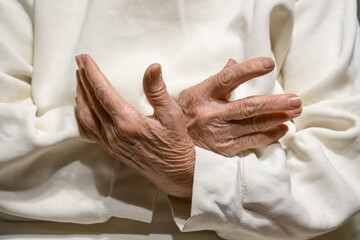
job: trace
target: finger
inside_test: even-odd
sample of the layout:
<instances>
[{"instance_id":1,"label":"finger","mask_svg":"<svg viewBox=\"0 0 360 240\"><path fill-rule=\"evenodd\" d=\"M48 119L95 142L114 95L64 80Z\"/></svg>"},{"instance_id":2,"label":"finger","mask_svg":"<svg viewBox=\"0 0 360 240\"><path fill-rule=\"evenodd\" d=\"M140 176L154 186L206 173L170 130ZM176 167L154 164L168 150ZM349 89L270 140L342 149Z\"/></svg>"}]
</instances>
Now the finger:
<instances>
[{"instance_id":1,"label":"finger","mask_svg":"<svg viewBox=\"0 0 360 240\"><path fill-rule=\"evenodd\" d=\"M211 97L218 99L225 99L225 96L227 96L236 88L241 84L253 78L261 76L270 72L274 69L275 65L274 61L270 58L263 57L254 59L241 63L232 65L232 66L225 68L217 74L209 78L205 83L203 87L206 88L202 91L208 92Z\"/></svg>"},{"instance_id":2,"label":"finger","mask_svg":"<svg viewBox=\"0 0 360 240\"><path fill-rule=\"evenodd\" d=\"M161 123L165 125L173 124L181 120L183 115L181 109L169 95L164 81L162 77L161 65L156 63L149 66L145 72L143 80L143 86L144 92L149 102L154 109L154 113Z\"/></svg>"},{"instance_id":3,"label":"finger","mask_svg":"<svg viewBox=\"0 0 360 240\"><path fill-rule=\"evenodd\" d=\"M232 102L229 103L220 111L219 116L223 121L239 120L249 118L260 115L277 112L282 112L294 110L300 108L302 104L301 99L297 95L291 94L282 94L278 95L274 95L256 96L249 97Z\"/></svg>"},{"instance_id":4,"label":"finger","mask_svg":"<svg viewBox=\"0 0 360 240\"><path fill-rule=\"evenodd\" d=\"M109 119L109 115L95 95L95 92L93 88L90 84L86 75L83 61L81 57L77 56L76 59L77 63L79 67L79 73L80 81L85 92L89 103L90 103L90 109L92 109L96 116L99 120L101 122L101 126L107 124Z\"/></svg>"},{"instance_id":5,"label":"finger","mask_svg":"<svg viewBox=\"0 0 360 240\"><path fill-rule=\"evenodd\" d=\"M97 135L88 128L80 117L78 112L76 112L76 118L78 122L79 131L81 136L85 135L87 137L91 140L97 142L99 142L99 139Z\"/></svg>"},{"instance_id":6,"label":"finger","mask_svg":"<svg viewBox=\"0 0 360 240\"><path fill-rule=\"evenodd\" d=\"M288 130L288 128L286 125L282 124L274 127L265 131L255 133L244 136L234 139L232 143L227 152L228 157L229 156L233 156L238 153L245 150L249 149L265 147L278 140L285 135Z\"/></svg>"},{"instance_id":7,"label":"finger","mask_svg":"<svg viewBox=\"0 0 360 240\"><path fill-rule=\"evenodd\" d=\"M227 63L224 67L223 69L225 69L231 67L233 65L237 64L237 61L231 58L230 58Z\"/></svg>"},{"instance_id":8,"label":"finger","mask_svg":"<svg viewBox=\"0 0 360 240\"><path fill-rule=\"evenodd\" d=\"M94 112L91 108L85 91L80 80L79 72L77 69L76 74L77 81L76 92L76 100L77 106L76 110L77 114L79 120L83 123L85 132L89 133L90 132L91 137L94 137L99 138L101 132L101 128L99 120Z\"/></svg>"},{"instance_id":9,"label":"finger","mask_svg":"<svg viewBox=\"0 0 360 240\"><path fill-rule=\"evenodd\" d=\"M235 138L254 133L264 131L272 127L277 126L296 117L300 115L301 111L301 107L299 111L295 111L276 113L266 114L242 120L230 121L227 127L227 132L231 134L231 136Z\"/></svg>"},{"instance_id":10,"label":"finger","mask_svg":"<svg viewBox=\"0 0 360 240\"><path fill-rule=\"evenodd\" d=\"M92 107L94 110L101 123L101 135L100 139L106 144L109 145L108 143L115 139L114 134L115 130L120 133L126 130L127 123L133 119L139 119L141 115L117 93L106 78L100 71L95 62L87 55L82 55L81 57L77 56L77 60L80 70L80 79L86 84L83 84L90 102L92 103ZM95 85L94 86L90 84L91 82ZM89 80L93 77L93 81ZM116 94L113 97L112 93ZM107 94L103 94L104 91Z\"/></svg>"},{"instance_id":11,"label":"finger","mask_svg":"<svg viewBox=\"0 0 360 240\"><path fill-rule=\"evenodd\" d=\"M229 68L230 67L238 63L237 62L237 61L231 58L230 58L227 63L223 69ZM230 93L227 94L221 97L222 99L227 100L230 98Z\"/></svg>"},{"instance_id":12,"label":"finger","mask_svg":"<svg viewBox=\"0 0 360 240\"><path fill-rule=\"evenodd\" d=\"M113 87L106 77L100 70L98 66L95 62L90 56L86 54L82 54L81 57L84 66L85 74L89 83L93 87L94 94L100 103L108 113L112 116L116 115L122 117L126 118L128 112L133 112L136 110L123 99Z\"/></svg>"}]
</instances>

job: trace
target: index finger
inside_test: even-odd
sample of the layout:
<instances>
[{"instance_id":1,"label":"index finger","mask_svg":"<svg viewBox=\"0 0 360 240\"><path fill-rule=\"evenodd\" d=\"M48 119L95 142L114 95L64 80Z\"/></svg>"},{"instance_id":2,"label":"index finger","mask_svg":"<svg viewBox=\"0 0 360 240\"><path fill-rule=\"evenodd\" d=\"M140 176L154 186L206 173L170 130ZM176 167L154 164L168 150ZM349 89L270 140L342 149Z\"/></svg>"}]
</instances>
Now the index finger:
<instances>
[{"instance_id":1,"label":"index finger","mask_svg":"<svg viewBox=\"0 0 360 240\"><path fill-rule=\"evenodd\" d=\"M229 67L223 69L217 74L209 78L205 87L205 92L209 93L209 97L210 96L217 99L224 99L235 89L241 84L249 80L266 74L270 72L274 69L275 65L274 61L271 58L265 57L248 60L242 63L235 64Z\"/></svg>"},{"instance_id":2,"label":"index finger","mask_svg":"<svg viewBox=\"0 0 360 240\"><path fill-rule=\"evenodd\" d=\"M119 94L114 88L105 76L100 70L98 66L92 58L86 54L81 55L84 65L84 67L88 82L89 82L93 89L96 97L107 112L111 115L121 113L120 116L125 112L128 112L134 110L131 105L126 102Z\"/></svg>"},{"instance_id":3,"label":"index finger","mask_svg":"<svg viewBox=\"0 0 360 240\"><path fill-rule=\"evenodd\" d=\"M237 100L226 104L226 106L220 111L219 115L222 119L226 121L237 120L245 119L260 115L278 112L284 112L299 109L302 104L301 98L296 95L292 94L278 94L280 95L275 95L253 96Z\"/></svg>"}]
</instances>

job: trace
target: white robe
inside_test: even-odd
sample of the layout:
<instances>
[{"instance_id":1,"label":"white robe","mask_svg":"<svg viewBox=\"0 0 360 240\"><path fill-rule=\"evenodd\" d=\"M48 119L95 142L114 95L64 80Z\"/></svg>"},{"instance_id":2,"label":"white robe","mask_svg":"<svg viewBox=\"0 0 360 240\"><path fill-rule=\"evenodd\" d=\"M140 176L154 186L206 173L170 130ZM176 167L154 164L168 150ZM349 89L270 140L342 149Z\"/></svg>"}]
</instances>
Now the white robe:
<instances>
[{"instance_id":1,"label":"white robe","mask_svg":"<svg viewBox=\"0 0 360 240\"><path fill-rule=\"evenodd\" d=\"M169 197L175 222L182 231L212 230L225 239L307 239L335 229L359 210L360 206L360 52L359 27L356 17L356 2L352 0L265 0L231 0L227 1L201 0L128 0L86 1L24 0L20 1L0 1L0 217L13 220L29 219L90 224L104 222L113 217L151 222L157 190L154 185L111 157L99 146L80 136L74 113L76 55L82 53L90 54L120 94L142 114L152 114L152 109L142 92L142 76L147 66L154 62L162 64L164 78L171 96L176 98L181 91L200 82L221 69L230 57L240 62L254 57L269 56L275 60L276 68L272 73L243 84L233 92L232 100L252 95L294 93L302 98L304 107L302 115L289 124L289 133L278 143L228 158L197 147L192 203Z\"/></svg>"}]
</instances>

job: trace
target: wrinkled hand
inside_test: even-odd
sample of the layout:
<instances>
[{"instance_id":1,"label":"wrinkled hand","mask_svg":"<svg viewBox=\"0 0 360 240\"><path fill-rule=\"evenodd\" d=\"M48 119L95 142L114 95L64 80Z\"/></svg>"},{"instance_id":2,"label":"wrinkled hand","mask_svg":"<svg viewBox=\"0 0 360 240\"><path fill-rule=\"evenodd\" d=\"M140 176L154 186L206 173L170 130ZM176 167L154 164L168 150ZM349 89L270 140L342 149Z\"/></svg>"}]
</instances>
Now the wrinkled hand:
<instances>
[{"instance_id":1,"label":"wrinkled hand","mask_svg":"<svg viewBox=\"0 0 360 240\"><path fill-rule=\"evenodd\" d=\"M229 101L229 97L232 91L241 84L256 77L269 73L274 69L274 62L269 58L257 58L239 64L231 58L223 70L198 84L181 92L177 101L186 116L188 132L195 144L201 147L226 156L232 156L244 150L266 146L276 141L286 134L288 127L283 122L293 119L301 114L301 101L299 97L292 94L288 94L261 96L254 96L245 98L235 101Z\"/></svg>"},{"instance_id":2,"label":"wrinkled hand","mask_svg":"<svg viewBox=\"0 0 360 240\"><path fill-rule=\"evenodd\" d=\"M143 86L146 97L154 109L154 114L150 116L144 116L138 112L118 94L89 55L81 55L76 57L79 69L76 73L78 82L76 91L77 115L79 123L86 135L103 146L109 153L151 181L159 188L171 195L178 197L187 198L191 197L195 155L193 143L187 133L186 120L180 107L169 96L162 77L160 64L153 64L149 66L144 75Z\"/></svg>"}]
</instances>

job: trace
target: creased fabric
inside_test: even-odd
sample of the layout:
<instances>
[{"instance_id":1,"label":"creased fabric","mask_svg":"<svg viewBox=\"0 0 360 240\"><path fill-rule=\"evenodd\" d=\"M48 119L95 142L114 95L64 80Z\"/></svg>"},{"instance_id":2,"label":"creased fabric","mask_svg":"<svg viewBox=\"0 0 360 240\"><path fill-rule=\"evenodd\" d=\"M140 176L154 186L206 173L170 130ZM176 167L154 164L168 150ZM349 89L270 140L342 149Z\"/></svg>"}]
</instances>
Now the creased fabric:
<instances>
[{"instance_id":1,"label":"creased fabric","mask_svg":"<svg viewBox=\"0 0 360 240\"><path fill-rule=\"evenodd\" d=\"M297 93L302 99L304 106L302 115L289 124L290 132L278 143L264 148L242 153L235 157L227 159L205 150L197 149L193 198L190 214L174 210L178 225L185 231L212 229L225 239L307 239L336 228L359 210L360 178L359 171L360 133L359 61L360 43L355 1L313 1L301 0L296 2L284 1L262 3L247 1L247 8L252 9L253 16L247 15L246 28L246 56L255 57L265 55L275 57L277 64L277 77L285 92ZM262 93L269 93L269 89L263 88L265 79L259 79L252 83L252 88ZM247 89L239 87L236 96L243 96ZM266 84L278 84L270 80Z\"/></svg>"},{"instance_id":2,"label":"creased fabric","mask_svg":"<svg viewBox=\"0 0 360 240\"><path fill-rule=\"evenodd\" d=\"M185 203L179 199L169 198L175 220L182 231L213 230L224 239L307 239L337 228L359 210L360 179L359 144L360 125L359 28L356 17L356 2L352 0L315 1L305 0L292 0L166 1L162 0L142 1L87 1L24 0L22 1L0 1L0 215L6 219L42 220L91 224L107 221L111 217L127 218L151 223L157 191L154 185L111 157L99 146L80 136L75 116L75 55L82 53L90 54L120 94L142 114L152 114L152 109L142 91L142 76L147 66L154 62L162 64L164 78L171 96L175 99L181 91L200 82L221 69L230 57L240 62L255 57L269 56L276 61L276 69L271 73L241 85L231 96L233 100L252 95L283 93L296 93L302 98L304 106L303 115L288 124L290 131L282 140L265 148L244 152L232 158L227 158L197 147L192 203Z\"/></svg>"}]
</instances>

